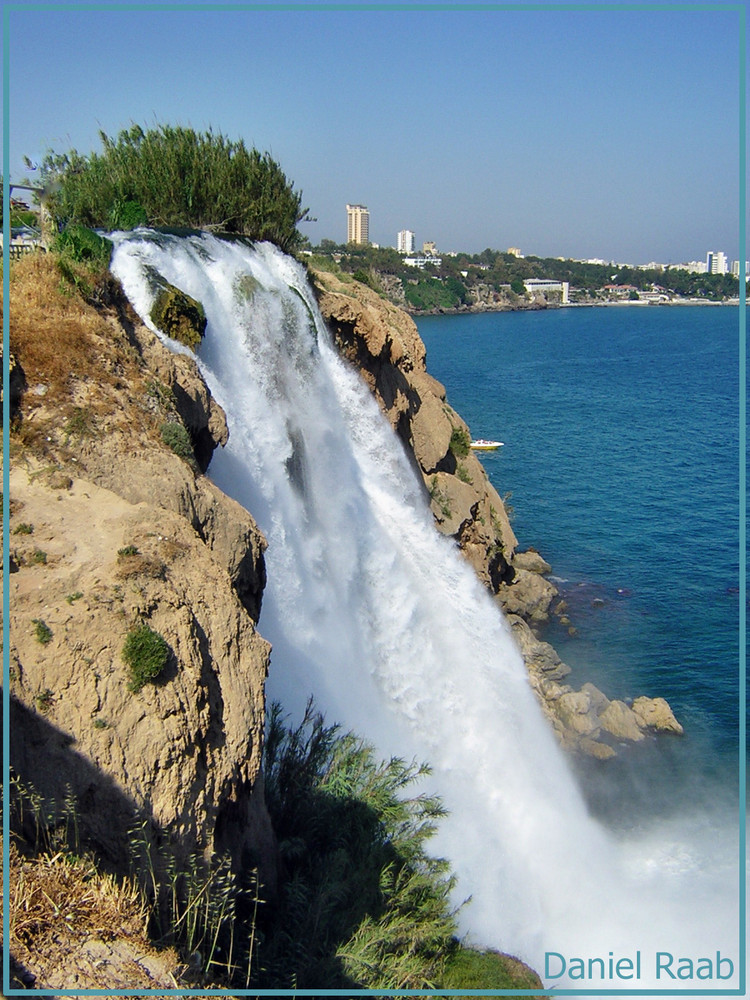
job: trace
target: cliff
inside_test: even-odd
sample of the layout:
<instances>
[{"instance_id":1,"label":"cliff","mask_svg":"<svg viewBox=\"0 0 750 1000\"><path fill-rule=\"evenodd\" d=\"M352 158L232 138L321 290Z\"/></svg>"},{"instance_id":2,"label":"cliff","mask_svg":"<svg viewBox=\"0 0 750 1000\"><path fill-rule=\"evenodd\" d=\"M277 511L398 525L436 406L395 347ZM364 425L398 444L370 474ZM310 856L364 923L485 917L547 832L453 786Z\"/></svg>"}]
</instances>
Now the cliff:
<instances>
[{"instance_id":1,"label":"cliff","mask_svg":"<svg viewBox=\"0 0 750 1000\"><path fill-rule=\"evenodd\" d=\"M118 871L127 868L129 831L136 825L152 843L165 844L179 863L189 855L229 852L237 868L260 865L267 883L274 884L273 836L263 803L260 770L269 646L255 629L265 578L262 536L250 515L218 490L200 472L195 452L175 454L164 428L179 428L201 457L226 438L225 420L190 358L170 354L136 318L113 285L105 281L84 299L66 288L52 259L37 254L15 265L11 287L11 339L17 377L26 383L11 433L10 602L11 750L13 770L23 785L33 785L52 815L73 801L83 838ZM143 623L166 640L167 663L159 677L135 691L123 655L126 636Z\"/></svg>"},{"instance_id":2,"label":"cliff","mask_svg":"<svg viewBox=\"0 0 750 1000\"><path fill-rule=\"evenodd\" d=\"M612 757L621 741L641 742L649 731L683 732L664 699L640 697L631 704L609 699L590 682L577 691L563 680L570 672L550 644L540 640L533 629L548 619L559 592L545 576L551 568L535 551L519 552L505 504L469 446L470 429L447 402L445 387L427 373L425 347L411 318L372 289L342 274L310 269L320 307L340 350L360 371L423 479L438 530L454 538L480 579L503 608L525 662L531 684L543 710L564 748L600 758Z\"/></svg>"}]
</instances>

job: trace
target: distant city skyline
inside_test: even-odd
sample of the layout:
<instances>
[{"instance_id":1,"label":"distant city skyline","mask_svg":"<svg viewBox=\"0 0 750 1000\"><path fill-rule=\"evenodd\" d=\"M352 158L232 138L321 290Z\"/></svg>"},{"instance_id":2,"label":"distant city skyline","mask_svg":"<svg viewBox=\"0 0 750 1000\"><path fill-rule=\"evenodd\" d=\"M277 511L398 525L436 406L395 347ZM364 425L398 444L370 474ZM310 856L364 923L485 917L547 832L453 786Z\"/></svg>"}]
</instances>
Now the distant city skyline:
<instances>
[{"instance_id":1,"label":"distant city skyline","mask_svg":"<svg viewBox=\"0 0 750 1000\"><path fill-rule=\"evenodd\" d=\"M592 4L573 10L529 4L515 10L488 3L470 11L451 3L430 11L408 2L388 11L367 8L322 10L307 2L279 11L272 4L168 11L106 3L82 11L28 3L8 12L7 172L13 181L38 177L24 166L24 155L38 163L48 150L89 152L100 149L99 128L110 136L131 125L182 124L239 138L276 158L317 221L300 223L312 244L326 238L341 242L341 202L371 206L370 240L388 246L404 227L445 249L480 253L484 248L529 247L536 255L672 263L703 258L708 247L721 247L731 260L739 259L739 13L721 6L692 10L683 4Z\"/></svg>"},{"instance_id":2,"label":"distant city skyline","mask_svg":"<svg viewBox=\"0 0 750 1000\"><path fill-rule=\"evenodd\" d=\"M611 259L585 257L577 258L562 254L549 254L523 253L519 247L509 247L505 250L498 246L486 248L520 257L531 256L577 260L575 261L604 265L659 268L667 266L686 265L687 269L701 273L733 274L739 277L740 269L740 259L733 259L723 251L712 250L706 252L704 261L682 259L678 261L618 261ZM369 233L370 215L368 206L347 204L347 243L360 244L370 242L364 233ZM409 254L415 251L417 241L415 231L408 229L401 229L396 235L395 242L380 244L373 241L372 245L376 247L384 246L396 250L401 253ZM437 244L433 241L425 241L422 251L432 253L437 252ZM444 250L447 254L468 253L475 253L459 247ZM744 272L748 271L747 261ZM366 222L359 221L366 217Z\"/></svg>"}]
</instances>

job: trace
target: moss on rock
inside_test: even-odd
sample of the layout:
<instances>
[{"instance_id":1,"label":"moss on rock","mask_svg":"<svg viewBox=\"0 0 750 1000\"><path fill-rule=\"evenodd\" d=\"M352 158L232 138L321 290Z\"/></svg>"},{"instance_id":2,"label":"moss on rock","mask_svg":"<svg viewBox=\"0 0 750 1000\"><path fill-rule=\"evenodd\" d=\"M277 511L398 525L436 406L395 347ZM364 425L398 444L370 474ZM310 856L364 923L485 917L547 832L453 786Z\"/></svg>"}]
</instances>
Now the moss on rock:
<instances>
[{"instance_id":1,"label":"moss on rock","mask_svg":"<svg viewBox=\"0 0 750 1000\"><path fill-rule=\"evenodd\" d=\"M150 318L163 333L194 350L199 346L206 329L206 316L201 303L167 282L160 290L150 312Z\"/></svg>"}]
</instances>

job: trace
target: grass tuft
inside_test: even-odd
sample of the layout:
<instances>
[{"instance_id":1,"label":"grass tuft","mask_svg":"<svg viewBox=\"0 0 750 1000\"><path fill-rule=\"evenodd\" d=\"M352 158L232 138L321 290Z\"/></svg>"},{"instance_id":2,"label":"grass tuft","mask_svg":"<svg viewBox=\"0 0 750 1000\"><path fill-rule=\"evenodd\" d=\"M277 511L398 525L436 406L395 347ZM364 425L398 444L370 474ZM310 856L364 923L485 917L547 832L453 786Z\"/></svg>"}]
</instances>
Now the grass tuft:
<instances>
[{"instance_id":1,"label":"grass tuft","mask_svg":"<svg viewBox=\"0 0 750 1000\"><path fill-rule=\"evenodd\" d=\"M51 641L53 637L52 631L44 621L40 619L33 619L32 622L35 627L35 637L40 644L45 645Z\"/></svg>"},{"instance_id":2,"label":"grass tuft","mask_svg":"<svg viewBox=\"0 0 750 1000\"><path fill-rule=\"evenodd\" d=\"M135 694L147 683L152 682L158 678L166 665L169 653L169 647L165 639L145 623L132 629L127 635L122 651L122 657L128 668L130 680L127 688Z\"/></svg>"}]
</instances>

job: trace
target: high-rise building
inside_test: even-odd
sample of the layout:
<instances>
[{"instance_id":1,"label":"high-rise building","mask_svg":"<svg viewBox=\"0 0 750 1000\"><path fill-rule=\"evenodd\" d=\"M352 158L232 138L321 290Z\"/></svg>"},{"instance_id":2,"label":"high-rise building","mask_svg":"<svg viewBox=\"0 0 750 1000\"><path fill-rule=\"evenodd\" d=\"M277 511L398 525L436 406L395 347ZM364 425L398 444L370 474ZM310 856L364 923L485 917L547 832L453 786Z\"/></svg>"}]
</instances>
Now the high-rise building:
<instances>
[{"instance_id":1,"label":"high-rise building","mask_svg":"<svg viewBox=\"0 0 750 1000\"><path fill-rule=\"evenodd\" d=\"M369 244L369 212L366 206L360 205L353 205L347 204L347 243L360 244Z\"/></svg>"},{"instance_id":2,"label":"high-rise building","mask_svg":"<svg viewBox=\"0 0 750 1000\"><path fill-rule=\"evenodd\" d=\"M733 276L739 278L740 274L741 263L738 259L732 262L732 270L731 272ZM750 275L750 262L746 261L744 263L744 274L746 278Z\"/></svg>"},{"instance_id":3,"label":"high-rise building","mask_svg":"<svg viewBox=\"0 0 750 1000\"><path fill-rule=\"evenodd\" d=\"M728 263L725 253L716 251L708 251L706 259L706 272L710 274L726 274L728 270Z\"/></svg>"},{"instance_id":4,"label":"high-rise building","mask_svg":"<svg viewBox=\"0 0 750 1000\"><path fill-rule=\"evenodd\" d=\"M403 230L398 233L397 240L397 248L398 252L407 253L413 253L415 249L415 232L408 230Z\"/></svg>"}]
</instances>

